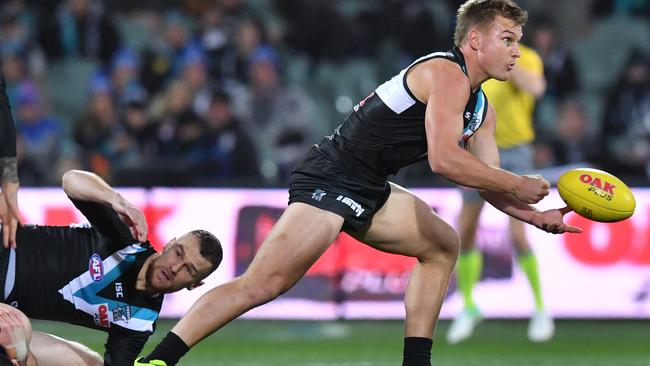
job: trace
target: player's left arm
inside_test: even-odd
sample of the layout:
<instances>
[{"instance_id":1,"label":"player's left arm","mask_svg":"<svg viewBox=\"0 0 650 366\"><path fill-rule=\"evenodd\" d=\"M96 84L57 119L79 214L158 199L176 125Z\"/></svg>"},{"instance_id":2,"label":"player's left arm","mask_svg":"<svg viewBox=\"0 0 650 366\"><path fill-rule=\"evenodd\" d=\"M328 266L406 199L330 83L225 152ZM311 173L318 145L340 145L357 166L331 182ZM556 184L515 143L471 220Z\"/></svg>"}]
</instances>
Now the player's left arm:
<instances>
[{"instance_id":1,"label":"player's left arm","mask_svg":"<svg viewBox=\"0 0 650 366\"><path fill-rule=\"evenodd\" d=\"M571 210L566 208L560 209L555 209L542 212L532 206L517 199L513 194L483 190L479 190L480 195L493 206L506 214L535 226L545 231L553 233L576 232L581 232L580 229L566 225L563 221L563 215ZM491 166L499 167L499 154L494 134L496 126L496 114L493 107L490 104L485 122L472 138L469 145L469 151L474 155L485 163Z\"/></svg>"},{"instance_id":2,"label":"player's left arm","mask_svg":"<svg viewBox=\"0 0 650 366\"><path fill-rule=\"evenodd\" d=\"M145 217L142 212L98 176L90 172L78 170L70 170L63 175L62 181L63 189L73 202L95 227L103 234L121 242L130 242L134 239L144 242L147 236L148 229Z\"/></svg>"}]
</instances>

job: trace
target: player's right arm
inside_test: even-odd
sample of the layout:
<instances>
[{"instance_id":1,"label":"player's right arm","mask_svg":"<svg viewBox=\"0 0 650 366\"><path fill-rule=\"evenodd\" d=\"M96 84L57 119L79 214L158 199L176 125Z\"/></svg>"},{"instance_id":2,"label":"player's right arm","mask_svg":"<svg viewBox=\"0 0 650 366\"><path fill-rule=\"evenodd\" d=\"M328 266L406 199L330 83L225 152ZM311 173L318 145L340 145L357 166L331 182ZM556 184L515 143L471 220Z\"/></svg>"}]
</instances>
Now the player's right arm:
<instances>
[{"instance_id":1,"label":"player's right arm","mask_svg":"<svg viewBox=\"0 0 650 366\"><path fill-rule=\"evenodd\" d=\"M128 235L142 242L146 241L148 227L143 213L94 173L78 170L70 170L63 175L62 182L64 191L98 230L109 237L119 235L116 239L129 241ZM127 233L122 232L123 223L127 226ZM96 204L88 206L88 202Z\"/></svg>"},{"instance_id":2,"label":"player's right arm","mask_svg":"<svg viewBox=\"0 0 650 366\"><path fill-rule=\"evenodd\" d=\"M0 68L0 172L1 188L0 199L3 203L0 207L0 220L3 224L3 245L6 249L9 245L15 249L16 245L15 238L19 220L19 210L17 200L17 193L19 186L17 167L16 142L16 134L15 127L7 94L4 76Z\"/></svg>"},{"instance_id":3,"label":"player's right arm","mask_svg":"<svg viewBox=\"0 0 650 366\"><path fill-rule=\"evenodd\" d=\"M536 203L548 193L545 180L539 179L532 182L530 178L520 176L486 164L458 145L463 132L463 115L470 93L470 84L468 78L456 64L444 59L435 59L416 66L410 73L407 80L410 89L417 98L426 102L425 124L428 147L428 160L432 171L441 175L447 179L461 185L492 191L511 193L526 203Z\"/></svg>"}]
</instances>

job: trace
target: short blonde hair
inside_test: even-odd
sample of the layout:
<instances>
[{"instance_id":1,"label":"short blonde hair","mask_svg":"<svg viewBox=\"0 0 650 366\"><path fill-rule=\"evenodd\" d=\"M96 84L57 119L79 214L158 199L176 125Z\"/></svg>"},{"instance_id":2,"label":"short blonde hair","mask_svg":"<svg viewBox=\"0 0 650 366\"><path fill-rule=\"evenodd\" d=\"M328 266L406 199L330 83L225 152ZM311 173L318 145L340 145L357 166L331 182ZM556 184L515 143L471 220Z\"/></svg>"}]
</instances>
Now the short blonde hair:
<instances>
[{"instance_id":1,"label":"short blonde hair","mask_svg":"<svg viewBox=\"0 0 650 366\"><path fill-rule=\"evenodd\" d=\"M512 0L469 0L460 6L457 13L455 30L454 35L454 42L455 46L459 47L465 39L471 28L475 26L482 27L489 24L499 15L515 22L515 24L523 26L526 22L528 17L528 13L522 9Z\"/></svg>"}]
</instances>

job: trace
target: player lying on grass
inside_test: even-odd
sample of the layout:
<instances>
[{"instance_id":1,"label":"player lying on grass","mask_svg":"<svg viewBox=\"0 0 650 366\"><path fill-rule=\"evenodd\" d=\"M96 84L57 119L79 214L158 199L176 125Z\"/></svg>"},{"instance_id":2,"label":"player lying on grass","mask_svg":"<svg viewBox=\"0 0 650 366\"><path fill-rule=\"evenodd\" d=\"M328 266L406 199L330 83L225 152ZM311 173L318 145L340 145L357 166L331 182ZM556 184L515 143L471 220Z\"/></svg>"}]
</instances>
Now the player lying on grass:
<instances>
[{"instance_id":1,"label":"player lying on grass","mask_svg":"<svg viewBox=\"0 0 650 366\"><path fill-rule=\"evenodd\" d=\"M103 365L103 359L98 353L81 344L63 339L50 334L39 332L33 332L29 319L19 310L9 305L0 303L0 366L98 366Z\"/></svg>"},{"instance_id":2,"label":"player lying on grass","mask_svg":"<svg viewBox=\"0 0 650 366\"><path fill-rule=\"evenodd\" d=\"M63 175L63 190L88 220L90 224L66 226L23 225L18 228L16 239L17 249L0 248L0 284L4 284L3 302L19 309L30 318L61 321L106 331L108 335L104 357L104 365L131 365L154 329L163 301L163 295L185 288L192 289L202 284L202 280L217 268L222 258L222 248L217 238L205 230L194 230L170 241L161 253L157 253L146 240L148 228L143 213L94 173L72 170ZM2 204L0 199L0 210L7 210ZM48 362L57 361L48 356Z\"/></svg>"}]
</instances>

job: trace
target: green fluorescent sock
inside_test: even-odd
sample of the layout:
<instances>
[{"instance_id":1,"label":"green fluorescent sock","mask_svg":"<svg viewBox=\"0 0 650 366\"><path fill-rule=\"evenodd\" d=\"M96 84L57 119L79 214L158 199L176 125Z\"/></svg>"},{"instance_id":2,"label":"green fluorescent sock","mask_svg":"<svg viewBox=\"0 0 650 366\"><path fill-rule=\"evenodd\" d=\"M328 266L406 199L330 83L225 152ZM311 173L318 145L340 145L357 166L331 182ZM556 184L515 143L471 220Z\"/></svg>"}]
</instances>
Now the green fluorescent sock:
<instances>
[{"instance_id":1,"label":"green fluorescent sock","mask_svg":"<svg viewBox=\"0 0 650 366\"><path fill-rule=\"evenodd\" d=\"M463 297L466 309L475 309L477 308L473 298L473 288L480 278L483 263L482 254L476 250L472 250L472 251L461 253L459 257L456 273L457 283L459 289Z\"/></svg>"},{"instance_id":2,"label":"green fluorescent sock","mask_svg":"<svg viewBox=\"0 0 650 366\"><path fill-rule=\"evenodd\" d=\"M525 273L529 281L534 297L536 310L543 310L544 308L541 290L540 280L537 261L535 256L532 252L518 256L518 261L520 266Z\"/></svg>"}]
</instances>

